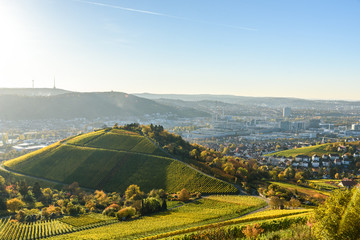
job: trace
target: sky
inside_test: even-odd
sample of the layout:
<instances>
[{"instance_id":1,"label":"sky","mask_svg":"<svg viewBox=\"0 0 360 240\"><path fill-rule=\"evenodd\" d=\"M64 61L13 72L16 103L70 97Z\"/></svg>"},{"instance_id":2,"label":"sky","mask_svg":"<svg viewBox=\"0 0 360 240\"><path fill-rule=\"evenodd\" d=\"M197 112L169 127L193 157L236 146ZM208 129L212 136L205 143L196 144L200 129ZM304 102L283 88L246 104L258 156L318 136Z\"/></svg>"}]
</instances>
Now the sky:
<instances>
[{"instance_id":1,"label":"sky","mask_svg":"<svg viewBox=\"0 0 360 240\"><path fill-rule=\"evenodd\" d=\"M94 91L115 91L132 93L221 94L247 96L295 97L299 98L360 100L360 0L173 0L0 0L0 88L31 87L33 79L36 87L53 87L55 77L57 88L83 92Z\"/></svg>"}]
</instances>

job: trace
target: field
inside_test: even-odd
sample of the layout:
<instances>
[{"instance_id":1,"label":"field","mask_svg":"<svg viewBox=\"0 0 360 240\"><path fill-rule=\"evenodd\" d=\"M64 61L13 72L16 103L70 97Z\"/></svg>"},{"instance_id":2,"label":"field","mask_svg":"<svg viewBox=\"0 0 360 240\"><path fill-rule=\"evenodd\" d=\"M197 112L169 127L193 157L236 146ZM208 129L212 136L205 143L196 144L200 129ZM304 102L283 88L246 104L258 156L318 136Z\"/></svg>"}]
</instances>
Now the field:
<instances>
[{"instance_id":1,"label":"field","mask_svg":"<svg viewBox=\"0 0 360 240\"><path fill-rule=\"evenodd\" d=\"M86 215L75 218L71 217L65 218L58 220L50 220L37 222L27 223L12 222L9 218L1 219L0 224L0 239L14 240L21 239L26 239L30 240L44 238L58 235L62 235L68 233L94 228L113 223L118 221L111 218L105 217L99 214L93 214L91 215Z\"/></svg>"},{"instance_id":2,"label":"field","mask_svg":"<svg viewBox=\"0 0 360 240\"><path fill-rule=\"evenodd\" d=\"M123 222L106 226L74 233L52 238L55 239L109 239L113 238L130 239L135 239L178 230L186 229L190 227L196 227L207 224L223 221L237 217L266 205L265 201L262 201L255 197L248 197L236 196L238 203L247 202L247 205L235 204L222 201L218 201L206 198L195 202L190 203L166 212L141 218L137 220Z\"/></svg>"},{"instance_id":3,"label":"field","mask_svg":"<svg viewBox=\"0 0 360 240\"><path fill-rule=\"evenodd\" d=\"M21 173L69 184L75 181L79 182L80 186L92 189L103 189L107 191L112 191L123 192L129 185L134 184L139 185L143 191L148 192L152 189L157 188L166 190L167 192L174 193L184 188L188 189L190 192L213 193L236 193L238 190L232 185L223 181L205 175L193 169L182 162L163 156L165 154L161 150L148 139L136 133L115 129L105 129L73 137L45 148L4 163L7 168Z\"/></svg>"},{"instance_id":4,"label":"field","mask_svg":"<svg viewBox=\"0 0 360 240\"><path fill-rule=\"evenodd\" d=\"M166 233L144 238L142 240L164 239L173 240L179 240L188 235L192 233L195 233L203 231L210 231L214 229L224 228L226 233L232 233L236 235L241 235L241 229L246 226L254 223L258 223L267 230L271 230L282 229L290 226L289 224L298 222L298 221L308 217L312 212L312 210L306 210L302 209L300 210L270 210L248 215L244 217L238 219L226 221L214 224L209 224L198 227L195 227L177 231Z\"/></svg>"},{"instance_id":5,"label":"field","mask_svg":"<svg viewBox=\"0 0 360 240\"><path fill-rule=\"evenodd\" d=\"M308 182L312 183L321 188L321 190L325 190L330 191L340 188L339 187L329 183L332 182L336 184L336 185L342 180L332 179L320 179L318 180L308 180Z\"/></svg>"},{"instance_id":6,"label":"field","mask_svg":"<svg viewBox=\"0 0 360 240\"><path fill-rule=\"evenodd\" d=\"M112 221L116 219L115 218L111 218L103 215L101 214L85 214L87 215L83 215L71 217L64 217L58 220L60 221L67 224L72 226L73 227L82 227L90 225L95 225L99 223L108 222L114 222Z\"/></svg>"},{"instance_id":7,"label":"field","mask_svg":"<svg viewBox=\"0 0 360 240\"><path fill-rule=\"evenodd\" d=\"M206 198L209 199L217 201L230 203L234 204L238 204L244 206L248 206L250 207L254 205L254 204L259 205L264 205L264 200L260 198L258 198L251 196L244 196L238 197L240 196L224 195L213 195Z\"/></svg>"},{"instance_id":8,"label":"field","mask_svg":"<svg viewBox=\"0 0 360 240\"><path fill-rule=\"evenodd\" d=\"M315 154L322 156L323 154L338 153L336 152L330 152L325 150L326 147L332 143L326 143L328 144L324 144L313 146L300 148L287 150L277 152L265 155L267 156L271 156L276 155L274 156L294 157L298 155L304 155L311 156Z\"/></svg>"},{"instance_id":9,"label":"field","mask_svg":"<svg viewBox=\"0 0 360 240\"><path fill-rule=\"evenodd\" d=\"M311 197L323 200L327 198L330 194L330 192L326 191L315 190L315 189L299 186L294 184L279 182L272 182L270 183L275 184L287 189L291 191L298 191L298 192Z\"/></svg>"}]
</instances>

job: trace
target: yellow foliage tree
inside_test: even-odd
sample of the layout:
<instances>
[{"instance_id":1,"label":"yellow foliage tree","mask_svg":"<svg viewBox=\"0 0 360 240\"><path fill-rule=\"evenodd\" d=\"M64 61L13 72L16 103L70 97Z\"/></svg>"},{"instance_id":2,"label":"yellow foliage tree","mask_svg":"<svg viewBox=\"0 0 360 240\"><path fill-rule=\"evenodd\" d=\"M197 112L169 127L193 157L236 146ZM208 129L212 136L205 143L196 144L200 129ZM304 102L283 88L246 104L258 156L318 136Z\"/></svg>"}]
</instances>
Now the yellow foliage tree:
<instances>
[{"instance_id":1,"label":"yellow foliage tree","mask_svg":"<svg viewBox=\"0 0 360 240\"><path fill-rule=\"evenodd\" d=\"M17 198L12 198L14 199L7 200L7 207L11 212L15 212L19 210L21 207L25 206L25 203Z\"/></svg>"}]
</instances>

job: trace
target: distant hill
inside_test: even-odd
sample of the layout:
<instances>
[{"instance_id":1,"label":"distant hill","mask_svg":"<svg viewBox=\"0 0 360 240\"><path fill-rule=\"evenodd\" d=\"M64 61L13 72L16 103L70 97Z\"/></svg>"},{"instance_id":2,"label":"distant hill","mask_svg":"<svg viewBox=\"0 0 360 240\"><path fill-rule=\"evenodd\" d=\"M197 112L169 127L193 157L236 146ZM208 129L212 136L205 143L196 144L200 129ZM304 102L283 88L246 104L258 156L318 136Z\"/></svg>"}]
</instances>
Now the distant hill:
<instances>
[{"instance_id":1,"label":"distant hill","mask_svg":"<svg viewBox=\"0 0 360 240\"><path fill-rule=\"evenodd\" d=\"M360 106L360 102L358 101L329 100L313 100L296 98L274 97L252 97L246 96L224 95L200 94L163 94L141 93L137 93L133 95L145 98L155 100L162 99L163 101L167 99L171 100L194 101L217 101L231 104L250 105L260 105L272 107L279 106L297 107L301 108L304 107L308 108L313 107L329 107L333 108L334 106L339 105Z\"/></svg>"},{"instance_id":2,"label":"distant hill","mask_svg":"<svg viewBox=\"0 0 360 240\"><path fill-rule=\"evenodd\" d=\"M79 93L74 92L45 96L31 96L9 95L0 95L0 119L4 120L33 119L67 119L76 118L119 117L125 117L132 116L140 117L146 114L171 114L180 117L198 117L209 116L207 113L191 108L164 105L151 100L138 97L129 94L118 92Z\"/></svg>"},{"instance_id":3,"label":"distant hill","mask_svg":"<svg viewBox=\"0 0 360 240\"><path fill-rule=\"evenodd\" d=\"M0 88L0 95L8 95L27 96L52 96L66 93L70 93L72 91L62 90L64 89L50 88Z\"/></svg>"},{"instance_id":4,"label":"distant hill","mask_svg":"<svg viewBox=\"0 0 360 240\"><path fill-rule=\"evenodd\" d=\"M3 163L6 167L15 171L38 177L69 183L76 181L83 187L113 191L123 192L129 185L136 184L140 186L142 190L147 192L154 188L162 188L169 192L176 192L184 188L192 192L213 193L234 193L238 191L233 185L206 175L194 169L182 162L171 158L160 149L149 139L137 133L125 130L109 128L73 137L62 141L45 148Z\"/></svg>"}]
</instances>

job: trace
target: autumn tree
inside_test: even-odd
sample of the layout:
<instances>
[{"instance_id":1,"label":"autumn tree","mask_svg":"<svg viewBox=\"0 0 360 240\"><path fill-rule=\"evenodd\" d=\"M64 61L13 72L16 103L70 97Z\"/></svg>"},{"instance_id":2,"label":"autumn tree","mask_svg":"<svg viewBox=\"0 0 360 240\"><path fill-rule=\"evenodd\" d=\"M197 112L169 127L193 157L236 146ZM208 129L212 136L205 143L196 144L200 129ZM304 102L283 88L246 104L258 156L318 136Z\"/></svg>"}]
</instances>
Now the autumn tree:
<instances>
[{"instance_id":1,"label":"autumn tree","mask_svg":"<svg viewBox=\"0 0 360 240\"><path fill-rule=\"evenodd\" d=\"M14 198L7 201L7 207L10 211L14 213L20 209L21 207L25 206L25 203L17 198Z\"/></svg>"},{"instance_id":2,"label":"autumn tree","mask_svg":"<svg viewBox=\"0 0 360 240\"><path fill-rule=\"evenodd\" d=\"M273 196L270 199L270 200L269 204L271 208L275 209L279 209L283 207L283 202L279 197Z\"/></svg>"},{"instance_id":3,"label":"autumn tree","mask_svg":"<svg viewBox=\"0 0 360 240\"><path fill-rule=\"evenodd\" d=\"M246 237L246 238L251 239L256 239L263 231L264 233L264 229L260 227L261 226L257 223L256 223L252 225L247 225L246 228L243 229L242 232Z\"/></svg>"},{"instance_id":4,"label":"autumn tree","mask_svg":"<svg viewBox=\"0 0 360 240\"><path fill-rule=\"evenodd\" d=\"M289 202L289 206L293 208L297 208L301 206L301 202L297 199L293 198L291 198Z\"/></svg>"},{"instance_id":5,"label":"autumn tree","mask_svg":"<svg viewBox=\"0 0 360 240\"><path fill-rule=\"evenodd\" d=\"M178 195L178 200L184 202L185 202L189 201L190 197L190 193L184 188L185 189L182 189Z\"/></svg>"},{"instance_id":6,"label":"autumn tree","mask_svg":"<svg viewBox=\"0 0 360 240\"><path fill-rule=\"evenodd\" d=\"M128 187L125 192L125 197L126 201L141 200L143 198L144 194L145 193L140 191L140 187L134 184Z\"/></svg>"}]
</instances>

